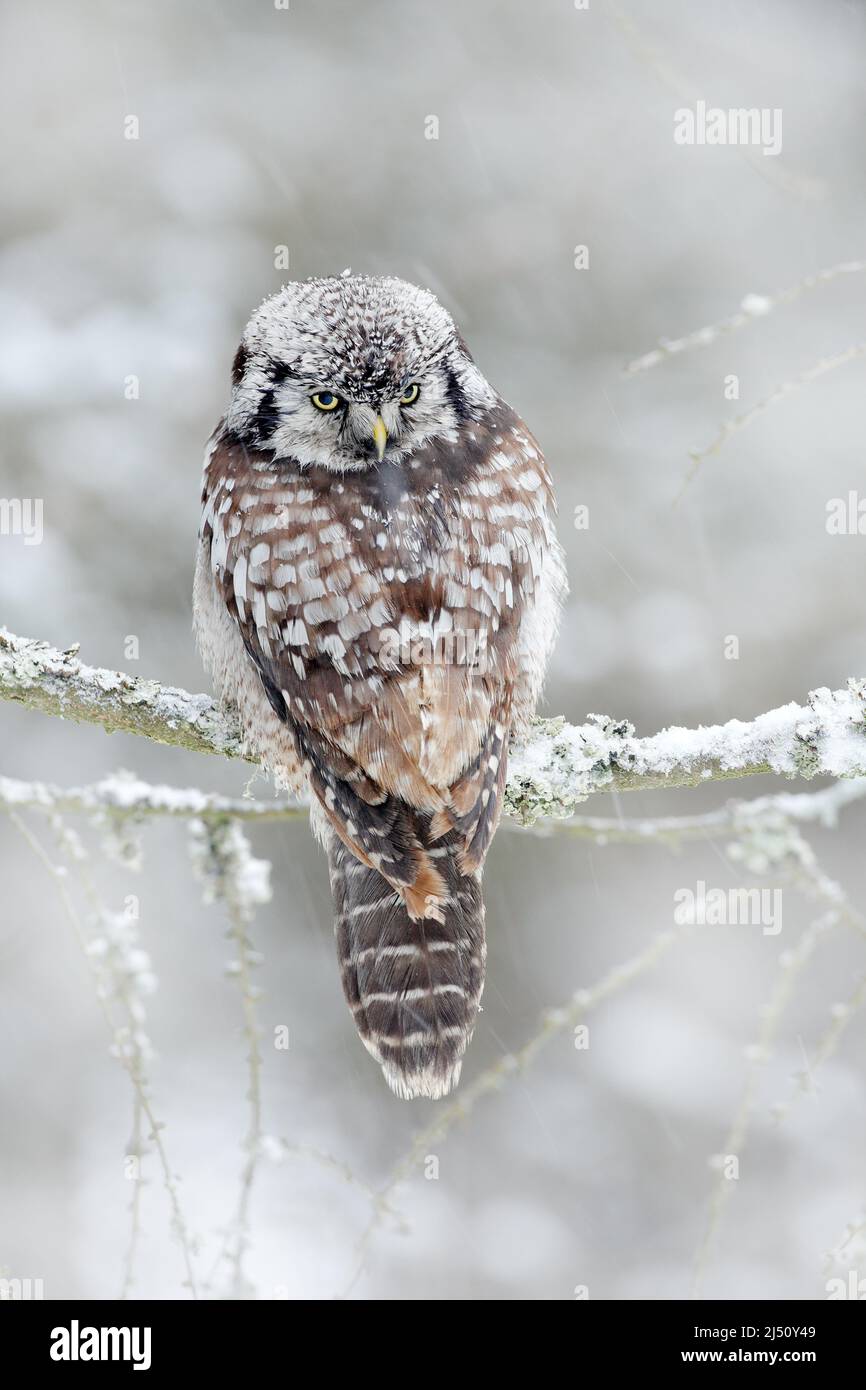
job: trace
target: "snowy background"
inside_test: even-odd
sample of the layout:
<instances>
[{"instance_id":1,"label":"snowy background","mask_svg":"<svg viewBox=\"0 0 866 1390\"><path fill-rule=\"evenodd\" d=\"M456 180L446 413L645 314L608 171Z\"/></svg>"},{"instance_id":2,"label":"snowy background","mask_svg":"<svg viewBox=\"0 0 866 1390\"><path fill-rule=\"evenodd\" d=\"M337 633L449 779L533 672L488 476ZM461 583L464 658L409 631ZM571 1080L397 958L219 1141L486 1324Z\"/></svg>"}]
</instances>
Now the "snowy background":
<instances>
[{"instance_id":1,"label":"snowy background","mask_svg":"<svg viewBox=\"0 0 866 1390\"><path fill-rule=\"evenodd\" d=\"M6 238L0 259L0 385L5 420L1 494L44 499L44 543L0 536L0 623L63 647L80 640L85 659L198 690L204 683L189 629L202 445L226 402L232 353L250 310L285 279L342 271L394 273L431 287L455 314L482 369L540 437L557 485L572 591L549 684L547 710L581 721L589 710L630 717L641 731L743 718L865 672L864 537L827 535L826 502L864 488L863 359L838 367L760 414L704 463L675 507L694 450L712 442L721 424L863 337L866 273L845 273L712 344L628 377L622 367L656 343L725 318L750 294L768 295L865 252L863 3L627 1L577 11L570 0L353 4L346 0L131 4L49 3L3 8ZM686 1297L724 1142L779 961L820 908L786 888L783 932L704 927L590 1017L590 1048L576 1051L569 1031L427 1151L439 1159L438 1181L416 1166L393 1197L409 1231L385 1219L371 1239L352 1297L553 1299ZM109 1049L88 973L52 883L12 824L0 817L0 1271L44 1279L46 1296L116 1297L129 1231L130 1086ZM436 1107L397 1102L356 1038L339 986L325 864L302 822L255 830L254 852L273 861L273 900L257 914L266 1130L292 1150L256 1178L247 1272L260 1298L341 1295L353 1280L370 1201ZM864 970L866 942L841 926L823 939L797 988L758 1086L753 1125L705 1279L714 1297L824 1297L823 1256L864 1202L863 1020L855 1020L809 1095L777 1126L769 1116ZM160 985L148 1002L153 1097L187 1225L200 1239L199 1275L208 1274L236 1203L246 1117L244 1045L221 908L203 905L181 824L147 827L143 874L95 862L98 894L113 909L139 894L142 938ZM464 1086L537 1032L542 1011L593 983L671 924L678 888L751 883L717 845L595 847L563 836L540 839L503 828L487 863L489 966L484 1011L464 1069ZM124 766L151 780L240 794L250 770L0 706L1 773L81 785ZM783 153L675 144L673 111L700 99L717 106L782 109ZM149 1156L135 1294L181 1297L183 1269L155 1159ZM865 908L864 802L812 841L825 868ZM623 797L625 815L687 813L778 788L769 780ZM267 1042L278 1024L291 1029L288 1053ZM278 246L289 248L289 275L273 266ZM589 268L575 269L575 246L589 247ZM589 507L589 530L572 526L579 505ZM123 138L128 115L139 118L139 139ZM739 401L724 398L729 375L739 377ZM609 799L595 799L592 814L617 814Z\"/></svg>"}]
</instances>

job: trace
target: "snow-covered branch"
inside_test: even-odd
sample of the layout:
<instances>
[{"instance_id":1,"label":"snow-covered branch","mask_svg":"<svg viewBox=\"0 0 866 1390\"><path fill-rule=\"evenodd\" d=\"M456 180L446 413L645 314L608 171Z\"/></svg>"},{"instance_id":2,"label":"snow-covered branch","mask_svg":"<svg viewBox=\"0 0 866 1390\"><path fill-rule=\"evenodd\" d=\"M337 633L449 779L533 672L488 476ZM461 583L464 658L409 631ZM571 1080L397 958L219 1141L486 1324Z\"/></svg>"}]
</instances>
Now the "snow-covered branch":
<instances>
[{"instance_id":1,"label":"snow-covered branch","mask_svg":"<svg viewBox=\"0 0 866 1390\"><path fill-rule=\"evenodd\" d=\"M866 775L866 679L851 679L844 690L821 689L811 692L805 706L790 703L747 722L732 720L724 724L690 729L671 727L649 737L639 738L630 723L592 714L584 725L571 726L562 719L538 720L528 741L512 750L506 800L508 810L526 825L541 817L571 816L575 807L594 791L621 791L676 786L695 786L708 781L743 777L759 773L808 778L824 774L839 779Z\"/></svg>"},{"instance_id":2,"label":"snow-covered branch","mask_svg":"<svg viewBox=\"0 0 866 1390\"><path fill-rule=\"evenodd\" d=\"M583 725L570 725L562 718L536 720L527 742L512 748L505 809L525 825L544 817L567 818L594 792L698 785L704 782L767 773L793 778L866 776L866 679L850 679L845 690L814 690L804 706L791 703L747 721L687 729L673 727L640 739L629 722L591 714ZM240 727L209 698L122 673L87 666L77 658L77 647L59 651L46 644L0 631L0 696L56 716L98 724L109 732L124 731L196 751L246 758ZM107 809L188 815L241 813L248 803L159 789L116 777L99 788L61 794L74 799L91 798L85 809ZM23 784L4 783L4 800L27 799ZM259 802L252 814L266 818L279 810ZM47 798L57 794L55 789L44 788Z\"/></svg>"},{"instance_id":3,"label":"snow-covered branch","mask_svg":"<svg viewBox=\"0 0 866 1390\"><path fill-rule=\"evenodd\" d=\"M232 757L243 757L242 737L236 724L222 715L212 699L121 672L88 666L77 657L78 644L61 651L34 639L18 637L0 627L0 697L61 718L101 725L108 732L127 732L196 751Z\"/></svg>"},{"instance_id":4,"label":"snow-covered branch","mask_svg":"<svg viewBox=\"0 0 866 1390\"><path fill-rule=\"evenodd\" d=\"M307 816L307 807L300 803L287 803L283 797L268 800L245 796L236 798L201 791L197 788L179 788L146 782L130 772L120 771L89 785L80 787L64 787L37 781L25 781L0 775L0 805L8 809L80 814L90 817L114 816L142 820L154 817L172 817L185 820L196 819L208 822L289 820Z\"/></svg>"}]
</instances>

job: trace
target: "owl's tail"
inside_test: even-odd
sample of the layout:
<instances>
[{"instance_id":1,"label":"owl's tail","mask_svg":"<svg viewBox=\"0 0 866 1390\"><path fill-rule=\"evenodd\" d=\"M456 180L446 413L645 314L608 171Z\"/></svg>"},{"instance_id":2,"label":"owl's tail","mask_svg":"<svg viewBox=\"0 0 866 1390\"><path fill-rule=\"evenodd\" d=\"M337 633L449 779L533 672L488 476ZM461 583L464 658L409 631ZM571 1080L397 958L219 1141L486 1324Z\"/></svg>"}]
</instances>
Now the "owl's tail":
<instances>
[{"instance_id":1,"label":"owl's tail","mask_svg":"<svg viewBox=\"0 0 866 1390\"><path fill-rule=\"evenodd\" d=\"M442 920L412 920L400 896L377 871L360 863L333 832L328 836L328 861L336 914L335 927L343 987L361 1039L378 1062L391 1089L401 1098L444 1097L459 1081L463 1055L473 1033L483 987L486 949L480 872L461 874L457 859L466 837L453 832L433 841L427 850L448 885Z\"/></svg>"}]
</instances>

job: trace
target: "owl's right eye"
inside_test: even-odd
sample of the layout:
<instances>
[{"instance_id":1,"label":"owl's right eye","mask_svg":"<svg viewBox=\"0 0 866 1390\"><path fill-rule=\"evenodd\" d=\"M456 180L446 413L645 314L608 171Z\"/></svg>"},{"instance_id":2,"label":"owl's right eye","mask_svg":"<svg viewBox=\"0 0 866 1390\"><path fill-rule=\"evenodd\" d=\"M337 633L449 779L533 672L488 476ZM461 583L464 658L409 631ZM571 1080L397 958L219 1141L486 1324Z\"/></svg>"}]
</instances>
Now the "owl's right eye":
<instances>
[{"instance_id":1,"label":"owl's right eye","mask_svg":"<svg viewBox=\"0 0 866 1390\"><path fill-rule=\"evenodd\" d=\"M323 391L312 395L310 399L316 408L325 412L330 412L336 409L341 403L341 398L334 393L329 391Z\"/></svg>"}]
</instances>

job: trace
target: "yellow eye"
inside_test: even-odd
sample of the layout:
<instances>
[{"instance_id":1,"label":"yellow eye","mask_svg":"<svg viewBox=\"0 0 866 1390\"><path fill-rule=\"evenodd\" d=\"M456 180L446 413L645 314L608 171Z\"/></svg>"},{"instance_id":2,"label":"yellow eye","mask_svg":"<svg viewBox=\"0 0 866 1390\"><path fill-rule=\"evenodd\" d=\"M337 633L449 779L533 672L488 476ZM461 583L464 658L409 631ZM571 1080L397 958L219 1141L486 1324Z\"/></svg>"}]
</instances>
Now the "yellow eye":
<instances>
[{"instance_id":1,"label":"yellow eye","mask_svg":"<svg viewBox=\"0 0 866 1390\"><path fill-rule=\"evenodd\" d=\"M400 404L405 407L412 404L418 399L420 392L420 388L418 383L412 383L404 392L400 399Z\"/></svg>"},{"instance_id":2,"label":"yellow eye","mask_svg":"<svg viewBox=\"0 0 866 1390\"><path fill-rule=\"evenodd\" d=\"M341 404L341 398L334 393L329 391L322 391L311 396L312 403L321 411L328 412L335 410Z\"/></svg>"}]
</instances>

